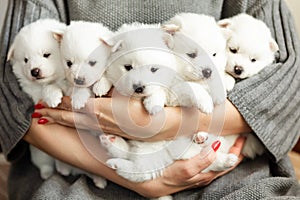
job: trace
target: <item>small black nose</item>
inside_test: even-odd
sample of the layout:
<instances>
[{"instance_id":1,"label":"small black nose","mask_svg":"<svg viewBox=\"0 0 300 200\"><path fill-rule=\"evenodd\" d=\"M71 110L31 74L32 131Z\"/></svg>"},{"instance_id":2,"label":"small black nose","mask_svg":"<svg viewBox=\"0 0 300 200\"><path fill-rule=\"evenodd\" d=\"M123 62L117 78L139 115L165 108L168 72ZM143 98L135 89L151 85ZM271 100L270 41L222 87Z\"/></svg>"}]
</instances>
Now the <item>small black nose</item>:
<instances>
[{"instance_id":1,"label":"small black nose","mask_svg":"<svg viewBox=\"0 0 300 200\"><path fill-rule=\"evenodd\" d=\"M234 68L234 73L237 75L241 75L243 72L244 71L242 66L239 66L237 64Z\"/></svg>"},{"instance_id":2,"label":"small black nose","mask_svg":"<svg viewBox=\"0 0 300 200\"><path fill-rule=\"evenodd\" d=\"M74 78L74 80L75 84L80 85L84 85L85 81L85 78L83 77L77 77L79 78Z\"/></svg>"},{"instance_id":3,"label":"small black nose","mask_svg":"<svg viewBox=\"0 0 300 200\"><path fill-rule=\"evenodd\" d=\"M38 77L40 73L40 69L39 68L35 68L31 70L31 75L34 77Z\"/></svg>"},{"instance_id":4,"label":"small black nose","mask_svg":"<svg viewBox=\"0 0 300 200\"><path fill-rule=\"evenodd\" d=\"M136 94L137 93L143 93L145 86L144 86L140 84L133 84L133 88Z\"/></svg>"},{"instance_id":5,"label":"small black nose","mask_svg":"<svg viewBox=\"0 0 300 200\"><path fill-rule=\"evenodd\" d=\"M212 70L208 68L206 68L202 70L202 73L205 78L209 78L211 76L212 72Z\"/></svg>"}]
</instances>

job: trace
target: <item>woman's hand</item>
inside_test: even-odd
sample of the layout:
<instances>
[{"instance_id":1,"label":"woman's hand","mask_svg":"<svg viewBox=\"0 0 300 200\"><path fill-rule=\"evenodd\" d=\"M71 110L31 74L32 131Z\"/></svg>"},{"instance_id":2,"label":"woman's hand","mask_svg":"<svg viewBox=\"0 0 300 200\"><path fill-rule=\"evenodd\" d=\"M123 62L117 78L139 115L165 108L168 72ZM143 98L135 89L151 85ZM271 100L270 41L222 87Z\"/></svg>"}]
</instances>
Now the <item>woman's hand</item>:
<instances>
[{"instance_id":1,"label":"woman's hand","mask_svg":"<svg viewBox=\"0 0 300 200\"><path fill-rule=\"evenodd\" d=\"M238 156L238 161L236 165L227 170L218 172L210 171L211 172L202 173L201 171L208 167L215 159L216 153L211 150L207 156L203 156L204 151L190 159L186 160L180 160L176 161L170 166L165 169L163 176L148 182L142 183L141 184L137 192L145 196L153 198L170 194L186 189L206 186L207 185L217 178L231 171L242 161L243 157L241 153L245 140L245 137L239 137L231 148L229 152L234 154Z\"/></svg>"},{"instance_id":2,"label":"woman's hand","mask_svg":"<svg viewBox=\"0 0 300 200\"><path fill-rule=\"evenodd\" d=\"M72 165L108 179L116 183L147 197L155 197L168 195L189 188L199 187L207 185L218 177L232 170L234 167L226 171L220 172L215 172L201 173L201 171L210 165L215 158L216 154L214 150L203 152L190 159L176 161L164 170L163 176L153 180L141 183L134 183L124 179L117 175L115 171L108 167L96 157L91 155L83 143L81 138L76 129L64 126L54 123L46 126L38 124L36 119L34 118L30 129L24 138L27 141L56 158ZM241 151L244 141L245 140L241 137L236 140L235 145L231 148L230 152L236 154L241 162L242 158ZM105 156L105 152L100 152L100 156Z\"/></svg>"}]
</instances>

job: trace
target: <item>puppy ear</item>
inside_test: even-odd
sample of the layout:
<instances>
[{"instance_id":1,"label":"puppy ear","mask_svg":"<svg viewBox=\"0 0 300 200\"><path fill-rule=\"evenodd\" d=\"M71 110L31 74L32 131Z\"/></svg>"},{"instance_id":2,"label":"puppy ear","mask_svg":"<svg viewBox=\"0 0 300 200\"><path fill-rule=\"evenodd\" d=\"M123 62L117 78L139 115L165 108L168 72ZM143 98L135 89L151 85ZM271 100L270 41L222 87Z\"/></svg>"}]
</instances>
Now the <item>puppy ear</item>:
<instances>
[{"instance_id":1,"label":"puppy ear","mask_svg":"<svg viewBox=\"0 0 300 200\"><path fill-rule=\"evenodd\" d=\"M55 40L56 40L60 43L63 38L63 32L61 31L53 31L52 34Z\"/></svg>"},{"instance_id":2,"label":"puppy ear","mask_svg":"<svg viewBox=\"0 0 300 200\"><path fill-rule=\"evenodd\" d=\"M272 52L276 52L279 51L279 47L276 41L272 38L271 39L269 43L270 48Z\"/></svg>"},{"instance_id":3,"label":"puppy ear","mask_svg":"<svg viewBox=\"0 0 300 200\"><path fill-rule=\"evenodd\" d=\"M232 34L232 30L225 28L220 28L222 34L227 41L231 36Z\"/></svg>"},{"instance_id":4,"label":"puppy ear","mask_svg":"<svg viewBox=\"0 0 300 200\"><path fill-rule=\"evenodd\" d=\"M111 51L114 52L115 52L122 48L123 42L124 41L120 40L117 42L116 43L112 40L107 40L102 38L98 39L105 45L112 48Z\"/></svg>"},{"instance_id":5,"label":"puppy ear","mask_svg":"<svg viewBox=\"0 0 300 200\"><path fill-rule=\"evenodd\" d=\"M7 61L11 61L9 60L13 59L14 55L14 51L15 47L14 46L14 42L9 49L7 56Z\"/></svg>"},{"instance_id":6,"label":"puppy ear","mask_svg":"<svg viewBox=\"0 0 300 200\"><path fill-rule=\"evenodd\" d=\"M169 33L164 33L163 38L163 40L169 49L173 49L174 47L174 42L173 35Z\"/></svg>"},{"instance_id":7,"label":"puppy ear","mask_svg":"<svg viewBox=\"0 0 300 200\"><path fill-rule=\"evenodd\" d=\"M179 26L175 24L165 24L164 26L163 24L161 28L168 33L173 35L180 30L180 26Z\"/></svg>"},{"instance_id":8,"label":"puppy ear","mask_svg":"<svg viewBox=\"0 0 300 200\"><path fill-rule=\"evenodd\" d=\"M111 51L114 52L118 51L119 50L123 47L123 41L121 40L119 40L113 47Z\"/></svg>"},{"instance_id":9,"label":"puppy ear","mask_svg":"<svg viewBox=\"0 0 300 200\"><path fill-rule=\"evenodd\" d=\"M231 19L223 19L221 20L220 20L216 23L222 28L228 28L229 25L230 27L231 23Z\"/></svg>"}]
</instances>

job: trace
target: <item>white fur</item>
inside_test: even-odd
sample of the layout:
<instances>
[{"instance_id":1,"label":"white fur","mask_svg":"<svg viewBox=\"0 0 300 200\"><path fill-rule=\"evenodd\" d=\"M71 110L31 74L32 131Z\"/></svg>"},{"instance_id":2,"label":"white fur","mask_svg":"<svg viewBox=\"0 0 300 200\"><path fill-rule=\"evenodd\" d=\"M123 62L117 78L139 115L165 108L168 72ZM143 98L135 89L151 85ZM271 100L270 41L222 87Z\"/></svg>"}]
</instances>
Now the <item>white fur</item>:
<instances>
[{"instance_id":1,"label":"white fur","mask_svg":"<svg viewBox=\"0 0 300 200\"><path fill-rule=\"evenodd\" d=\"M216 23L211 17L191 14L182 14L175 17L163 26L168 33L163 35L164 40L168 48L175 51L183 61L177 62L177 67L173 70L180 73L188 82L183 81L172 73L166 73L166 64L162 62L167 56L157 50L153 52L149 51L130 51L127 53L119 54L108 67L107 71L108 77L120 93L126 96L133 96L137 98L143 98L145 107L151 113L155 113L162 108L163 105L172 105L173 98L172 94L180 93L180 101L173 104L181 105L185 103L188 105L195 104L192 100L198 98L190 98L189 95L198 94L203 97L206 91L207 99L214 100L214 103L222 103L225 99L225 88L221 85L225 78L226 52L225 53L226 41L221 30ZM238 159L234 154L228 154L229 149L234 143L238 135L227 136L218 138L214 135L202 132L197 134L198 139L193 142L192 138L184 137L180 137L172 141L148 142L142 142L130 140L126 141L117 136L105 135L100 136L101 144L106 147L112 158L107 161L108 165L116 169L118 174L130 180L140 182L152 179L160 176L164 168L175 160L180 159L187 159L199 153L208 144L217 139L221 140L222 145L218 152L216 161L204 171L221 171L234 166ZM258 154L264 153L264 148L254 136L249 134L243 152L248 157L253 158ZM131 45L137 47L134 39L129 39L125 37L123 41L128 42L127 46ZM211 69L211 76L205 77L203 71L205 67ZM143 88L143 93L137 92L134 85L138 85ZM189 58L188 53L197 52L196 58ZM216 76L220 76L222 81L216 82L208 80L210 79L216 79ZM189 40L185 34L196 38L196 44L191 40ZM125 64L130 64L132 69L126 70ZM138 44L144 44L141 35ZM194 28L195 24L200 25L201 29ZM151 105L158 105L158 109ZM207 86L202 82L208 82ZM219 40L220 44L214 42ZM213 104L211 104L211 111L213 108ZM155 68L155 73L151 70ZM217 52L215 56L213 52ZM200 141L201 144L196 144ZM149 102L156 102L152 104ZM205 105L206 108L210 106ZM209 34L205 32L207 30Z\"/></svg>"},{"instance_id":2,"label":"white fur","mask_svg":"<svg viewBox=\"0 0 300 200\"><path fill-rule=\"evenodd\" d=\"M217 68L222 81L210 83L210 93L215 102L222 102L224 92L217 87L222 88L219 84L223 82L227 91L229 91L234 87L234 82L230 76L226 75L225 70L226 66L230 61L230 57L227 62L227 46L226 39L231 38L234 33L230 30L219 27L215 20L211 16L193 14L191 13L184 13L174 16L170 21L165 24L165 29L171 33L173 37L169 42L171 47L173 47L174 51L181 52L183 44L186 46L186 43L181 43L181 41L175 42L181 37L181 34L187 35L201 47L207 55L202 56L201 61L208 57L212 62L209 64L214 64L211 69ZM216 161L205 171L224 169L224 164L229 161L229 163L234 164L237 160L232 154L227 154L230 147L231 147L238 136L230 136L219 137L223 142L220 150L218 152ZM254 136L250 134L246 134L247 139L242 152L248 157L253 158L257 155L261 155L264 151L264 148L260 141ZM276 46L270 37L268 47L272 47L276 50ZM251 31L248 29L247 31L252 33L255 27L251 27ZM274 51L270 57L274 58ZM249 40L246 36L243 41ZM186 48L182 53L188 52ZM202 51L198 48L197 53ZM234 23L232 21L228 28ZM256 34L261 34L258 30ZM197 61L197 57L192 60ZM216 53L215 57L212 53Z\"/></svg>"},{"instance_id":3,"label":"white fur","mask_svg":"<svg viewBox=\"0 0 300 200\"><path fill-rule=\"evenodd\" d=\"M10 48L7 59L11 61L14 73L18 79L21 86L24 91L31 96L35 103L43 99L50 107L56 107L61 101L63 94L61 87L64 83L64 74L59 51L59 43L54 39L53 35L56 31L60 32L64 30L65 25L54 20L50 19L41 19L22 28L15 38ZM50 56L46 58L47 54ZM44 90L48 91L43 93ZM27 62L24 62L26 58ZM51 98L49 95L50 92Z\"/></svg>"},{"instance_id":4,"label":"white fur","mask_svg":"<svg viewBox=\"0 0 300 200\"><path fill-rule=\"evenodd\" d=\"M99 23L86 22L82 21L72 21L70 25L66 29L63 35L57 35L57 39L61 41L61 52L64 66L66 72L66 76L70 83L74 86L73 91L71 91L72 105L75 109L79 109L85 106L88 99L93 94L100 96L107 94L111 87L111 83L107 80L104 72L107 60L114 49L114 45L108 40L114 35L110 30Z\"/></svg>"},{"instance_id":5,"label":"white fur","mask_svg":"<svg viewBox=\"0 0 300 200\"><path fill-rule=\"evenodd\" d=\"M226 44L226 40L225 35L218 26L214 18L210 16L190 13L182 13L171 18L168 22L164 23L163 27L170 35L165 37L166 43L168 44L169 48L178 53L187 60L189 61L189 65L184 66L182 73L186 76L186 80L198 83L201 86L206 88L210 94L214 103L219 104L225 102L226 94L225 88L228 88L227 84L224 77L225 76L226 54L225 50ZM206 70L210 70L212 74L208 77L204 76ZM194 53L194 57L188 56ZM198 84L192 84L196 86Z\"/></svg>"},{"instance_id":6,"label":"white fur","mask_svg":"<svg viewBox=\"0 0 300 200\"><path fill-rule=\"evenodd\" d=\"M99 96L107 94L111 87L111 82L106 77L105 73L107 61L111 53L117 49L120 43L115 43L111 40L110 40L113 34L110 30L99 23L86 22L82 21L72 21L63 34L57 34L56 37L61 43L61 52L67 79L74 86L71 95L73 108L78 109L84 107L87 101L93 94ZM102 188L106 187L106 180L101 177L85 172L62 162L58 161L56 163L57 170L64 175L75 174L85 174L91 177L97 187Z\"/></svg>"},{"instance_id":7,"label":"white fur","mask_svg":"<svg viewBox=\"0 0 300 200\"><path fill-rule=\"evenodd\" d=\"M177 61L176 57L167 47L163 39L164 32L156 25L148 25L135 23L128 25L123 25L116 36L115 40L122 40L122 45L117 52L113 54L107 68L107 77L112 83L117 91L123 95L127 96L131 96L139 98L146 97L143 102L147 111L151 114L155 114L162 110L163 106L168 104L169 93L168 89L176 82L177 78ZM146 88L140 93L136 93L134 87L139 85ZM151 73L151 68L160 70ZM150 86L149 83L153 83ZM142 67L143 69L138 69Z\"/></svg>"},{"instance_id":8,"label":"white fur","mask_svg":"<svg viewBox=\"0 0 300 200\"><path fill-rule=\"evenodd\" d=\"M264 22L253 17L249 15L243 13L238 15L231 18L221 20L217 23L224 29L227 30L228 34L227 48L226 48L228 60L227 59L226 71L234 77L237 78L243 79L254 75L261 71L262 69L270 64L274 61L274 53L279 50L278 46L276 42L272 37L271 33L269 29Z\"/></svg>"},{"instance_id":9,"label":"white fur","mask_svg":"<svg viewBox=\"0 0 300 200\"><path fill-rule=\"evenodd\" d=\"M116 169L117 173L125 178L135 182L141 182L153 179L158 177L162 175L163 169L174 162L174 160L187 159L195 155L201 151L206 145L205 143L201 144L197 144L192 142L191 138L185 137L180 137L174 140L170 141L148 142L144 142L132 140L126 141L122 138L118 136L112 135L106 135L104 134L99 137L102 145L107 149L109 153L112 158L105 162L112 168Z\"/></svg>"},{"instance_id":10,"label":"white fur","mask_svg":"<svg viewBox=\"0 0 300 200\"><path fill-rule=\"evenodd\" d=\"M63 94L62 88L65 87L64 74L59 51L59 43L54 39L53 34L55 33L64 31L65 25L55 20L49 19L41 19L22 28L15 38L10 48L7 59L11 61L14 73L18 79L21 87L33 100L36 103L41 100L45 101L50 107L56 107L61 101ZM40 170L41 177L45 179L51 176L54 171L54 159L47 154L43 152L31 145L30 148L32 161Z\"/></svg>"}]
</instances>

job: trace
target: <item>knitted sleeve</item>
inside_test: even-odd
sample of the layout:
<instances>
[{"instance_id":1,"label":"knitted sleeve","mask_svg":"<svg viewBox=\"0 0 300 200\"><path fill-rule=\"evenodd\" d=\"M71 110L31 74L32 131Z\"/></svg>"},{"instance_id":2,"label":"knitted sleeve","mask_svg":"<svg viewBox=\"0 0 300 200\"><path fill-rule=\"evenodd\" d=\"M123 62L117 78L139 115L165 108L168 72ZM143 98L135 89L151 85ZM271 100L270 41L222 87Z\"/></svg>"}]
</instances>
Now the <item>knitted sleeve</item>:
<instances>
[{"instance_id":1,"label":"knitted sleeve","mask_svg":"<svg viewBox=\"0 0 300 200\"><path fill-rule=\"evenodd\" d=\"M229 98L238 109L247 122L275 159L277 161L287 154L298 140L300 132L300 48L299 39L294 24L292 16L283 0L276 0L272 1L264 0L259 0L237 1L239 2L228 0L227 3L223 8L223 17L229 17L240 12L246 12L251 15L264 21L269 27L273 35L279 46L280 51L277 57L277 62L267 67L257 75L239 82L235 87L233 91L229 94Z\"/></svg>"},{"instance_id":2,"label":"knitted sleeve","mask_svg":"<svg viewBox=\"0 0 300 200\"><path fill-rule=\"evenodd\" d=\"M44 18L48 17L57 19L60 18L65 19L65 16L59 16L58 11L53 3L49 0L43 1L39 1L39 3L34 3L34 1L23 1L11 0L13 1L8 1L7 8L1 8L6 12L4 22L1 30L0 45L0 96L1 100L0 107L0 144L4 154L9 159L13 158L12 154L16 155L21 152L24 143L19 142L29 128L31 120L30 114L33 112L33 103L30 97L23 92L22 92L16 79L12 71L11 65L5 61L9 46L12 42L15 36L21 27L40 18Z\"/></svg>"}]
</instances>

